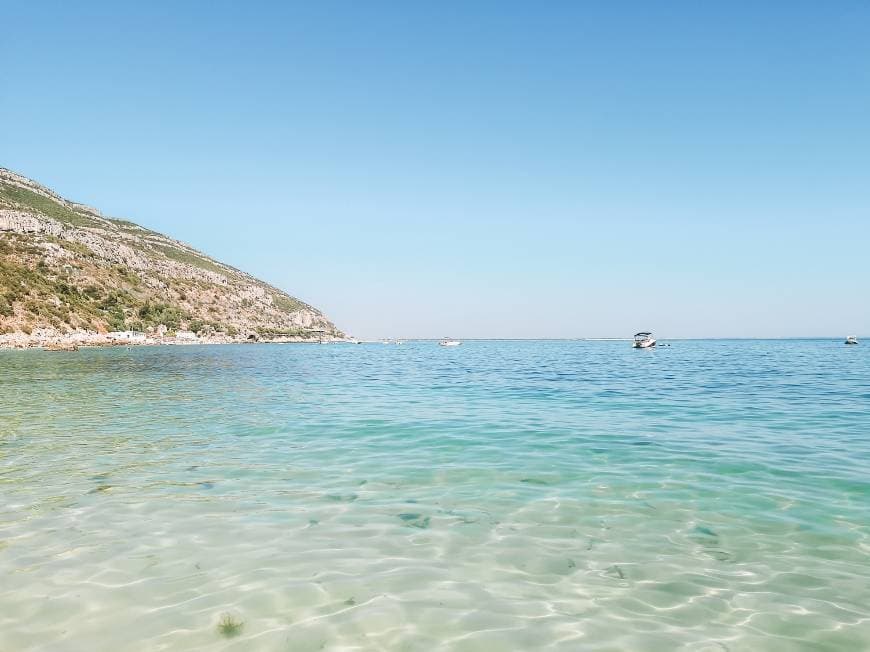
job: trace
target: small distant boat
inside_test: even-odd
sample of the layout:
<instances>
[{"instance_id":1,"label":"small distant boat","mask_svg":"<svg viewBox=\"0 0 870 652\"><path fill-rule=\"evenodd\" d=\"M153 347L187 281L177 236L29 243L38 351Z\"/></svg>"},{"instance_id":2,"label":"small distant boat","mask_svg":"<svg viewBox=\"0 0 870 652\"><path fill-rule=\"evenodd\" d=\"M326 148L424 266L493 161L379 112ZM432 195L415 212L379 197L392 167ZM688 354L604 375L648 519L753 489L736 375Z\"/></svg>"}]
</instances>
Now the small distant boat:
<instances>
[{"instance_id":1,"label":"small distant boat","mask_svg":"<svg viewBox=\"0 0 870 652\"><path fill-rule=\"evenodd\" d=\"M439 341L439 346L458 346L462 344L462 342L451 338L446 337Z\"/></svg>"},{"instance_id":2,"label":"small distant boat","mask_svg":"<svg viewBox=\"0 0 870 652\"><path fill-rule=\"evenodd\" d=\"M651 332L638 332L634 337L633 348L643 349L648 348L656 347L656 341Z\"/></svg>"},{"instance_id":3,"label":"small distant boat","mask_svg":"<svg viewBox=\"0 0 870 652\"><path fill-rule=\"evenodd\" d=\"M845 342L845 344L850 345L856 345L858 344L858 340L856 336L847 336Z\"/></svg>"}]
</instances>

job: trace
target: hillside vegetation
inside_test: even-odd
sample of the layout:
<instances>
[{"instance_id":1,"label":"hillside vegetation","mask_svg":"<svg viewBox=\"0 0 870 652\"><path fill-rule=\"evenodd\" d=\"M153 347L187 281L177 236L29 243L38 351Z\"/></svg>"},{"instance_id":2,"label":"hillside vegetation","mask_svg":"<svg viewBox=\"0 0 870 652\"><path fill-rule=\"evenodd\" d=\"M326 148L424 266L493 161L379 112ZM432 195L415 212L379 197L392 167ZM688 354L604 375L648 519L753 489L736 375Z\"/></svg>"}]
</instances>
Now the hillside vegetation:
<instances>
[{"instance_id":1,"label":"hillside vegetation","mask_svg":"<svg viewBox=\"0 0 870 652\"><path fill-rule=\"evenodd\" d=\"M67 200L29 179L0 167L0 334L28 335L37 332L59 335L131 330L158 333L186 330L238 340L287 338L312 339L339 338L343 335L321 312L278 289L232 267L215 260L184 244L126 220L106 218L95 209Z\"/></svg>"}]
</instances>

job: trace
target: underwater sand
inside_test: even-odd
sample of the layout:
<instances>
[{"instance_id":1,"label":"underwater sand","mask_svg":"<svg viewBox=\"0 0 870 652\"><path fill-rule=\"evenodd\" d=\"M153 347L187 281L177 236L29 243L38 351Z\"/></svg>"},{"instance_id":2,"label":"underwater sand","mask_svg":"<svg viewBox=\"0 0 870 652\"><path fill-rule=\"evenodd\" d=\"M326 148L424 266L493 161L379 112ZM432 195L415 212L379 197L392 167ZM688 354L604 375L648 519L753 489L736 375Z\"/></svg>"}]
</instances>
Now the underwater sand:
<instances>
[{"instance_id":1,"label":"underwater sand","mask_svg":"<svg viewBox=\"0 0 870 652\"><path fill-rule=\"evenodd\" d=\"M0 351L0 650L60 652L119 650L409 651L598 650L729 652L870 650L870 348L820 340L795 341L681 341L656 351L633 351L626 342L470 342L451 350L431 344L115 348L63 353Z\"/></svg>"}]
</instances>

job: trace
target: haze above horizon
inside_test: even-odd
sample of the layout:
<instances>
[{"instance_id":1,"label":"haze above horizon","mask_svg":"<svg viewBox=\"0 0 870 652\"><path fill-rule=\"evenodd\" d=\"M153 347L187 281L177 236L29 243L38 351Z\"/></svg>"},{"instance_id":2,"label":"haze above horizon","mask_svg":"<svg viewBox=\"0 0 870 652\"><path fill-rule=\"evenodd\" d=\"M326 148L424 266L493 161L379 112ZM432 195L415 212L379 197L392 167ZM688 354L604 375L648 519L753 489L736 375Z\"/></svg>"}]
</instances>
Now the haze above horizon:
<instances>
[{"instance_id":1,"label":"haze above horizon","mask_svg":"<svg viewBox=\"0 0 870 652\"><path fill-rule=\"evenodd\" d=\"M4 7L4 80L0 92L0 163L74 199L188 242L208 254L264 279L323 310L341 328L359 337L565 338L626 336L647 328L664 338L870 335L868 228L870 224L870 4L846 2L769 4L625 3L614 5L491 3L450 6L372 2L202 4L19 3Z\"/></svg>"}]
</instances>

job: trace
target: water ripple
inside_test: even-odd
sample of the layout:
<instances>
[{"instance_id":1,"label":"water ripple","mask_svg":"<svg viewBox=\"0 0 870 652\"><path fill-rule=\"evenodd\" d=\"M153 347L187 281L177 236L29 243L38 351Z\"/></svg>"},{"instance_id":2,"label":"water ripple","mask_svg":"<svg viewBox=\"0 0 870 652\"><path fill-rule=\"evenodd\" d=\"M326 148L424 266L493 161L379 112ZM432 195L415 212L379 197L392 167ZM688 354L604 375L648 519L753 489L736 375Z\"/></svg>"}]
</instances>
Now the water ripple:
<instances>
[{"instance_id":1,"label":"water ripple","mask_svg":"<svg viewBox=\"0 0 870 652\"><path fill-rule=\"evenodd\" d=\"M170 347L53 353L0 351L0 650L72 651L87 649L160 650L682 650L687 651L870 650L870 357L863 348L809 341L680 341L661 351L634 352L621 342L468 342L455 352L422 342L402 346Z\"/></svg>"}]
</instances>

